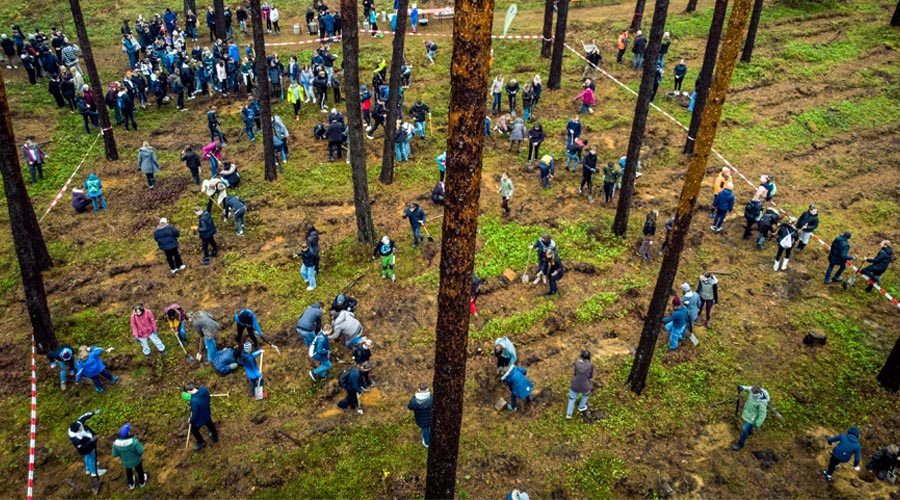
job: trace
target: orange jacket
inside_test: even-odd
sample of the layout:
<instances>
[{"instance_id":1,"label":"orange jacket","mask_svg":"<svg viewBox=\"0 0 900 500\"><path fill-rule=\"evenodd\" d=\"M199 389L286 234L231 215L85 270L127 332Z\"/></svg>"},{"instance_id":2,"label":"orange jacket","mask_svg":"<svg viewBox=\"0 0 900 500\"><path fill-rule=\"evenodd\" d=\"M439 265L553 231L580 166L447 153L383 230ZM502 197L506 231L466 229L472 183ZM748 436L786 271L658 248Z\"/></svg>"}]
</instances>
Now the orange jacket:
<instances>
[{"instance_id":1,"label":"orange jacket","mask_svg":"<svg viewBox=\"0 0 900 500\"><path fill-rule=\"evenodd\" d=\"M617 40L617 46L619 50L625 50L628 36L628 32L624 30L624 32L620 34Z\"/></svg>"}]
</instances>

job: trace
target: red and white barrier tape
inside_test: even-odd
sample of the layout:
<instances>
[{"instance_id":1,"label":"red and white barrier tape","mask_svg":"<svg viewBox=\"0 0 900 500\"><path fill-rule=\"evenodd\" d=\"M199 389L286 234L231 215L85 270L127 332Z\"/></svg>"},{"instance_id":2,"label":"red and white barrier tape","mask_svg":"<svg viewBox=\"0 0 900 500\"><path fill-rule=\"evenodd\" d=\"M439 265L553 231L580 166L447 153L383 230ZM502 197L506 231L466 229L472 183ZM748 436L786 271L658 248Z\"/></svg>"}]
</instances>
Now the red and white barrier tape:
<instances>
[{"instance_id":1,"label":"red and white barrier tape","mask_svg":"<svg viewBox=\"0 0 900 500\"><path fill-rule=\"evenodd\" d=\"M290 42L266 43L266 47L285 46L298 45L316 43L328 43L337 42L342 38L339 34L338 36ZM543 37L539 35L492 35L491 38L496 39L536 39L543 40ZM434 37L452 37L452 34L434 33L418 33L407 32L405 36ZM390 35L394 36L397 32L386 30L368 30L360 29L359 33L369 33Z\"/></svg>"},{"instance_id":2,"label":"red and white barrier tape","mask_svg":"<svg viewBox=\"0 0 900 500\"><path fill-rule=\"evenodd\" d=\"M579 52L565 43L565 47L596 69L609 79L637 97L638 93L603 69L591 63ZM851 261L847 261L848 266L865 279L871 285L896 306L900 309L900 301L893 297L876 282L871 277L861 274L858 267L854 265ZM757 186L721 154L714 147L710 150L720 160L742 179L755 191ZM662 114L674 123L688 132L689 128L679 121L673 116L651 102L650 106ZM825 249L830 251L830 245L823 240L817 235L812 235ZM770 201L773 207L786 216L793 219L786 211L777 205L774 201Z\"/></svg>"},{"instance_id":3,"label":"red and white barrier tape","mask_svg":"<svg viewBox=\"0 0 900 500\"><path fill-rule=\"evenodd\" d=\"M42 222L49 213L56 205L68 188L71 182L89 155L97 141L102 135L102 133L97 135L90 145L84 156L68 179L65 184L56 196L38 222Z\"/></svg>"},{"instance_id":4,"label":"red and white barrier tape","mask_svg":"<svg viewBox=\"0 0 900 500\"><path fill-rule=\"evenodd\" d=\"M291 42L265 43L266 47L279 46L284 46L297 45L317 43L331 43L338 42L342 38L339 34L338 36L321 38Z\"/></svg>"},{"instance_id":5,"label":"red and white barrier tape","mask_svg":"<svg viewBox=\"0 0 900 500\"><path fill-rule=\"evenodd\" d=\"M36 398L37 389L36 380L35 351L35 343L34 336L32 336L31 345L31 402L30 425L30 435L29 456L28 473L27 500L32 500L33 496L34 467L35 463L36 431L36 407L37 403Z\"/></svg>"}]
</instances>

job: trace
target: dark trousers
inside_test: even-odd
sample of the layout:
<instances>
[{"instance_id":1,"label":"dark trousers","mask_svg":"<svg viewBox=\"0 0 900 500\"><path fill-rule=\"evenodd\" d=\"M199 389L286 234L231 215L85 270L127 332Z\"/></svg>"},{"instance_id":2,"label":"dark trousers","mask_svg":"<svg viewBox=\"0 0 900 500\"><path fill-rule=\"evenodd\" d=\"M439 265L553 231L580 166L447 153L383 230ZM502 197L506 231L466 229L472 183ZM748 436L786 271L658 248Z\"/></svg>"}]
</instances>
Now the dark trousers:
<instances>
[{"instance_id":1,"label":"dark trousers","mask_svg":"<svg viewBox=\"0 0 900 500\"><path fill-rule=\"evenodd\" d=\"M129 130L129 122L135 131L139 130L134 117L134 110L123 109L122 112L124 122L127 130Z\"/></svg>"},{"instance_id":2,"label":"dark trousers","mask_svg":"<svg viewBox=\"0 0 900 500\"><path fill-rule=\"evenodd\" d=\"M43 162L36 162L28 165L30 177L31 177L31 184L34 185L36 181L36 173L41 181L44 179L43 172Z\"/></svg>"},{"instance_id":3,"label":"dark trousers","mask_svg":"<svg viewBox=\"0 0 900 500\"><path fill-rule=\"evenodd\" d=\"M587 188L587 193L588 195L592 195L592 178L590 177L583 177L583 178L580 185L580 189L583 190L586 186Z\"/></svg>"},{"instance_id":4,"label":"dark trousers","mask_svg":"<svg viewBox=\"0 0 900 500\"><path fill-rule=\"evenodd\" d=\"M516 110L517 100L517 96L515 95L508 95L508 102L511 114L512 112L513 114Z\"/></svg>"},{"instance_id":5,"label":"dark trousers","mask_svg":"<svg viewBox=\"0 0 900 500\"><path fill-rule=\"evenodd\" d=\"M293 106L294 113L295 117L299 115L299 113L301 105L301 102L302 101L298 100L292 104Z\"/></svg>"},{"instance_id":6,"label":"dark trousers","mask_svg":"<svg viewBox=\"0 0 900 500\"><path fill-rule=\"evenodd\" d=\"M164 253L170 268L170 270L175 270L181 267L183 264L178 247L170 250L165 250Z\"/></svg>"},{"instance_id":7,"label":"dark trousers","mask_svg":"<svg viewBox=\"0 0 900 500\"><path fill-rule=\"evenodd\" d=\"M616 56L617 63L622 63L622 59L625 52L625 49L619 49L617 53L617 58Z\"/></svg>"},{"instance_id":8,"label":"dark trousers","mask_svg":"<svg viewBox=\"0 0 900 500\"><path fill-rule=\"evenodd\" d=\"M505 197L502 197L501 207L504 211L504 214L509 214L510 212L509 205L508 207L509 198L504 196Z\"/></svg>"},{"instance_id":9,"label":"dark trousers","mask_svg":"<svg viewBox=\"0 0 900 500\"><path fill-rule=\"evenodd\" d=\"M604 203L609 203L612 199L614 195L615 187L615 182L604 182L603 186L603 190L605 199Z\"/></svg>"},{"instance_id":10,"label":"dark trousers","mask_svg":"<svg viewBox=\"0 0 900 500\"><path fill-rule=\"evenodd\" d=\"M363 118L367 126L367 127L371 125L371 114L370 110L366 109L362 111L363 115Z\"/></svg>"},{"instance_id":11,"label":"dark trousers","mask_svg":"<svg viewBox=\"0 0 900 500\"><path fill-rule=\"evenodd\" d=\"M193 180L196 185L200 185L199 168L197 167L189 167L190 172L192 176Z\"/></svg>"},{"instance_id":12,"label":"dark trousers","mask_svg":"<svg viewBox=\"0 0 900 500\"><path fill-rule=\"evenodd\" d=\"M830 477L834 472L838 465L844 462L842 462L832 455L829 460L828 468L827 469L827 473Z\"/></svg>"},{"instance_id":13,"label":"dark trousers","mask_svg":"<svg viewBox=\"0 0 900 500\"><path fill-rule=\"evenodd\" d=\"M145 474L141 462L133 468L126 468L126 476L129 486L135 486L136 484L144 484L144 480ZM137 474L137 483L135 481L135 471Z\"/></svg>"},{"instance_id":14,"label":"dark trousers","mask_svg":"<svg viewBox=\"0 0 900 500\"><path fill-rule=\"evenodd\" d=\"M239 324L237 326L237 333L235 337L235 341L239 346L243 344L243 334L246 329L247 335L250 342L252 343L254 351L258 348L259 344L254 330Z\"/></svg>"},{"instance_id":15,"label":"dark trousers","mask_svg":"<svg viewBox=\"0 0 900 500\"><path fill-rule=\"evenodd\" d=\"M178 93L177 102L177 108L179 109L183 109L184 107L184 92L182 89L182 91Z\"/></svg>"},{"instance_id":16,"label":"dark trousers","mask_svg":"<svg viewBox=\"0 0 900 500\"><path fill-rule=\"evenodd\" d=\"M779 244L777 253L775 259L777 261L781 259L783 252L786 259L790 259L792 249L794 249L792 247L786 249L780 245Z\"/></svg>"},{"instance_id":17,"label":"dark trousers","mask_svg":"<svg viewBox=\"0 0 900 500\"><path fill-rule=\"evenodd\" d=\"M700 310L698 313L698 319L699 319L703 310L705 309L706 319L709 322L711 315L711 310L714 304L714 300L706 300L701 298L700 305Z\"/></svg>"},{"instance_id":18,"label":"dark trousers","mask_svg":"<svg viewBox=\"0 0 900 500\"><path fill-rule=\"evenodd\" d=\"M535 160L539 158L539 154L540 144L535 144L529 143L529 150L528 161L530 161Z\"/></svg>"},{"instance_id":19,"label":"dark trousers","mask_svg":"<svg viewBox=\"0 0 900 500\"><path fill-rule=\"evenodd\" d=\"M744 230L743 239L745 240L750 238L752 232L752 228L755 223L755 219L745 217L745 221L746 221Z\"/></svg>"},{"instance_id":20,"label":"dark trousers","mask_svg":"<svg viewBox=\"0 0 900 500\"><path fill-rule=\"evenodd\" d=\"M682 83L684 78L680 78L675 78L674 81L674 90L679 91L681 90Z\"/></svg>"},{"instance_id":21,"label":"dark trousers","mask_svg":"<svg viewBox=\"0 0 900 500\"><path fill-rule=\"evenodd\" d=\"M328 141L328 149L329 159L333 159L336 155L337 158L342 158L342 149L340 141Z\"/></svg>"},{"instance_id":22,"label":"dark trousers","mask_svg":"<svg viewBox=\"0 0 900 500\"><path fill-rule=\"evenodd\" d=\"M214 443L218 442L218 435L217 430L213 421L209 420L205 425L209 432L211 438ZM190 429L191 434L197 442L197 443L201 444L206 443L199 431L199 427L192 425L191 424Z\"/></svg>"},{"instance_id":23,"label":"dark trousers","mask_svg":"<svg viewBox=\"0 0 900 500\"><path fill-rule=\"evenodd\" d=\"M346 390L346 398L338 402L337 406L342 409L350 408L353 409L357 408L359 406L357 397L357 393L353 390Z\"/></svg>"},{"instance_id":24,"label":"dark trousers","mask_svg":"<svg viewBox=\"0 0 900 500\"><path fill-rule=\"evenodd\" d=\"M210 255L215 256L217 255L218 247L213 235L208 238L201 238L201 242L202 250L204 257L209 259ZM212 253L209 252L210 245L212 248Z\"/></svg>"},{"instance_id":25,"label":"dark trousers","mask_svg":"<svg viewBox=\"0 0 900 500\"><path fill-rule=\"evenodd\" d=\"M557 284L560 278L558 275L551 274L548 276L549 290L549 294L556 294L558 291Z\"/></svg>"},{"instance_id":26,"label":"dark trousers","mask_svg":"<svg viewBox=\"0 0 900 500\"><path fill-rule=\"evenodd\" d=\"M154 174L150 173L146 174L145 175L147 179L148 185L152 190L154 188L155 182Z\"/></svg>"},{"instance_id":27,"label":"dark trousers","mask_svg":"<svg viewBox=\"0 0 900 500\"><path fill-rule=\"evenodd\" d=\"M839 264L835 264L829 263L826 271L825 278L826 281L831 279L831 275L832 271L836 266L837 271L834 277L835 279L840 278L846 267L846 262L842 262Z\"/></svg>"}]
</instances>

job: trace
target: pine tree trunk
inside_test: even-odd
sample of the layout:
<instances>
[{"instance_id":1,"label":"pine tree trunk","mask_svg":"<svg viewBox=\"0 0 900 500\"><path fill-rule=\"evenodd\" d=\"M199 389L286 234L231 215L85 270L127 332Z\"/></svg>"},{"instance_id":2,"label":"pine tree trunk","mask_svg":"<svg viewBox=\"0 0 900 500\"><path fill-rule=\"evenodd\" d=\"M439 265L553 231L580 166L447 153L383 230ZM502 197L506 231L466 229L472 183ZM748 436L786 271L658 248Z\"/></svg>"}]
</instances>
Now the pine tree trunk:
<instances>
[{"instance_id":1,"label":"pine tree trunk","mask_svg":"<svg viewBox=\"0 0 900 500\"><path fill-rule=\"evenodd\" d=\"M213 4L215 17L215 28L216 38L220 39L224 42L226 41L227 35L224 12L225 9L224 0L213 0ZM259 55L259 45L254 37L254 43L257 55ZM227 47L223 48L227 51Z\"/></svg>"},{"instance_id":2,"label":"pine tree trunk","mask_svg":"<svg viewBox=\"0 0 900 500\"><path fill-rule=\"evenodd\" d=\"M688 0L688 1L685 13L691 13L696 11L697 4L697 0Z\"/></svg>"},{"instance_id":3,"label":"pine tree trunk","mask_svg":"<svg viewBox=\"0 0 900 500\"><path fill-rule=\"evenodd\" d=\"M565 39L566 35L569 0L559 0L558 5L556 28L553 41L553 47L548 84L548 89L561 89L562 67L562 60L565 49Z\"/></svg>"},{"instance_id":4,"label":"pine tree trunk","mask_svg":"<svg viewBox=\"0 0 900 500\"><path fill-rule=\"evenodd\" d=\"M634 393L640 394L644 388L666 308L677 271L686 236L689 231L692 217L727 93L740 48L752 0L735 0L728 23L728 28L716 69L708 105L704 111L696 147L689 163L674 222L669 244L666 248L636 353L628 380Z\"/></svg>"},{"instance_id":5,"label":"pine tree trunk","mask_svg":"<svg viewBox=\"0 0 900 500\"><path fill-rule=\"evenodd\" d=\"M642 78L636 103L627 153L626 164L618 201L616 213L612 228L615 235L623 238L626 234L634 190L637 166L646 128L647 116L651 101L658 62L661 41L665 28L669 0L656 0L650 34L644 57Z\"/></svg>"},{"instance_id":6,"label":"pine tree trunk","mask_svg":"<svg viewBox=\"0 0 900 500\"><path fill-rule=\"evenodd\" d=\"M443 233L446 237L442 239L433 385L434 393L432 436L428 454L425 499L454 499L466 369L467 343L470 314L468 308L476 247L483 152L484 99L488 89L489 66L483 63L490 57L492 23L494 10L494 0L456 0L451 68L451 86L447 148L446 189L447 193L444 210Z\"/></svg>"},{"instance_id":7,"label":"pine tree trunk","mask_svg":"<svg viewBox=\"0 0 900 500\"><path fill-rule=\"evenodd\" d=\"M52 267L52 262L45 243L22 176L19 160L19 156L10 117L10 109L4 79L0 73L0 168L9 215L13 243L18 261L33 333L38 350L42 353L55 349L58 344L50 316L41 272Z\"/></svg>"},{"instance_id":8,"label":"pine tree trunk","mask_svg":"<svg viewBox=\"0 0 900 500\"><path fill-rule=\"evenodd\" d=\"M183 0L183 14L186 19L188 10L194 13L195 16L197 16L196 4L196 0ZM199 17L198 20L199 23Z\"/></svg>"},{"instance_id":9,"label":"pine tree trunk","mask_svg":"<svg viewBox=\"0 0 900 500\"><path fill-rule=\"evenodd\" d=\"M91 45L88 36L79 0L69 0L77 35L90 82L90 86L95 98L94 104L99 116L99 121L103 134L106 159L112 161L118 161L118 153L113 131L111 127L107 108L103 100L104 93L93 56Z\"/></svg>"},{"instance_id":10,"label":"pine tree trunk","mask_svg":"<svg viewBox=\"0 0 900 500\"><path fill-rule=\"evenodd\" d=\"M344 87L349 140L349 152L354 190L354 201L358 242L374 244L376 239L371 211L368 187L360 96L359 62L357 57L346 57L344 61ZM357 0L341 0L341 15L346 29L342 30L342 47L346 54L359 54L358 9Z\"/></svg>"},{"instance_id":11,"label":"pine tree trunk","mask_svg":"<svg viewBox=\"0 0 900 500\"><path fill-rule=\"evenodd\" d=\"M900 0L898 0L898 2L893 14L890 22L890 26L899 27L900 27Z\"/></svg>"},{"instance_id":12,"label":"pine tree trunk","mask_svg":"<svg viewBox=\"0 0 900 500\"><path fill-rule=\"evenodd\" d=\"M546 58L550 58L551 54L553 22L554 0L545 0L545 5L542 36L543 37L541 49L541 57Z\"/></svg>"},{"instance_id":13,"label":"pine tree trunk","mask_svg":"<svg viewBox=\"0 0 900 500\"><path fill-rule=\"evenodd\" d=\"M637 0L631 24L629 29L633 32L640 30L641 26L642 18L645 7L646 0Z\"/></svg>"},{"instance_id":14,"label":"pine tree trunk","mask_svg":"<svg viewBox=\"0 0 900 500\"><path fill-rule=\"evenodd\" d=\"M763 0L755 0L753 8L741 58L741 61L747 63L751 62L752 54L754 47L763 6Z\"/></svg>"},{"instance_id":15,"label":"pine tree trunk","mask_svg":"<svg viewBox=\"0 0 900 500\"><path fill-rule=\"evenodd\" d=\"M260 105L263 142L265 180L274 182L277 178L277 174L273 136L270 80L268 76L268 67L264 37L265 29L261 14L260 0L250 0L250 13L252 25L255 57L254 66L256 75L257 97Z\"/></svg>"},{"instance_id":16,"label":"pine tree trunk","mask_svg":"<svg viewBox=\"0 0 900 500\"><path fill-rule=\"evenodd\" d=\"M900 387L900 339L899 337L878 375L877 379L884 388L895 393Z\"/></svg>"},{"instance_id":17,"label":"pine tree trunk","mask_svg":"<svg viewBox=\"0 0 900 500\"><path fill-rule=\"evenodd\" d=\"M692 154L694 147L694 142L701 124L701 119L711 83L726 13L728 0L716 0L715 7L708 35L703 64L695 88L696 96L687 138L683 150L683 154Z\"/></svg>"},{"instance_id":18,"label":"pine tree trunk","mask_svg":"<svg viewBox=\"0 0 900 500\"><path fill-rule=\"evenodd\" d=\"M384 140L380 181L384 184L392 184L394 169L394 143L396 127L396 122L399 116L398 109L401 76L404 53L405 32L408 15L408 0L399 0L396 22L396 28L394 36L392 57L390 69L389 94L386 122L384 128Z\"/></svg>"}]
</instances>

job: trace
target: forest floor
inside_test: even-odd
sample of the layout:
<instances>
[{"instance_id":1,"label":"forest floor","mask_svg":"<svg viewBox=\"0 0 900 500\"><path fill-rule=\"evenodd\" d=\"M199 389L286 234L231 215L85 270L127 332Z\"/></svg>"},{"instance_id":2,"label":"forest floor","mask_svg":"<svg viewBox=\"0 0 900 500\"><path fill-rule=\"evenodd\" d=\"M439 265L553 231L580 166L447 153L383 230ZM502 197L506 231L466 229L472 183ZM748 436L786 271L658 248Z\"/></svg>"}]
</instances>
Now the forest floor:
<instances>
[{"instance_id":1,"label":"forest floor","mask_svg":"<svg viewBox=\"0 0 900 500\"><path fill-rule=\"evenodd\" d=\"M103 496L129 495L122 470L108 454L116 429L130 421L147 449L144 462L152 480L140 494L151 497L411 498L423 495L426 453L406 404L419 383L432 378L440 242L412 250L401 208L418 199L432 219L441 213L427 198L438 176L434 158L445 149L451 39L438 36L438 64L427 66L421 37L408 37L406 53L414 68L406 107L420 97L435 113L427 141L413 140L413 160L398 166L394 185L379 184L381 133L366 143L375 230L398 241L397 283L380 280L368 246L356 244L350 171L344 162L326 163L325 144L311 141L311 129L323 116L307 104L296 122L286 101L274 108L291 130L291 157L276 183L263 181L261 146L238 137L240 98L197 98L183 114L170 105L138 112L139 133L115 129L122 161L105 162L99 142L74 183L96 170L103 181L110 212L74 216L65 197L41 224L56 266L44 275L59 341L117 348L103 359L123 382L99 395L85 382L61 394L56 373L39 357L36 498L84 497L90 484L66 435L66 426L86 410L104 409L90 424L100 434L99 461L109 470ZM701 344L666 353L662 334L645 392L636 398L625 383L660 259L644 263L635 253L646 211L660 209L660 232L675 205L688 159L679 153L686 133L657 112L651 112L628 237L616 240L609 229L615 209L597 201L591 204L576 192L581 176L558 169L553 189L544 191L501 137L486 142L476 274L489 279L471 327L457 494L461 498L499 498L515 487L537 498L898 498L898 489L842 465L831 484L820 476L829 454L824 438L859 425L865 460L896 437L900 400L880 387L874 378L897 336L897 309L878 294L821 284L827 255L818 243L795 255L787 272L772 272L773 244L761 252L740 237L750 186L736 181L736 209L719 235L708 230L705 216L719 162L713 159L676 282L694 285L704 269L720 273L719 298L711 328L696 329ZM898 242L900 135L900 32L887 26L892 2L766 2L752 64L738 64L716 140L719 151L752 179L771 173L778 183L777 203L796 217L812 201L819 207L823 240L851 230L853 253L871 257L884 237ZM222 379L208 366L184 362L169 331L161 333L173 356L145 361L129 331L128 314L141 301L159 317L169 303L210 311L222 324L220 346L235 331L231 317L243 306L256 310L266 337L283 349L265 354L268 397L261 403L248 399L243 372ZM313 301L328 302L359 274L350 294L361 300L358 315L373 341L375 388L361 397L366 414L343 413L334 405L342 396L333 379L315 385L307 378L308 357L293 325ZM0 496L24 492L28 451L29 324L10 238L0 239L0 334L7 354L0 359L0 398L8 407L0 416ZM244 180L235 192L249 203L247 237L238 239L218 218L220 257L201 267L191 208L204 202L178 157L183 146L207 144L204 110L211 101L218 105L228 142L224 158L238 162ZM78 115L55 109L44 84L30 87L22 71L5 70L18 142L34 137L50 155L45 181L30 189L36 212L42 214L91 143ZM687 59L689 91L699 69L713 2L703 1L696 14L686 14L681 0L671 5L667 28L674 38L656 103L686 124L690 113L665 97L677 59ZM570 10L569 44L598 39L605 68L635 90L641 74L615 62L613 41L630 20L632 3L587 3ZM626 150L635 97L599 76L597 113L583 117L584 136L597 145L601 162L617 160ZM127 60L118 43L119 20L163 9L166 5L83 0L104 82L120 78ZM535 116L549 133L544 151L564 160L565 125L578 109L570 100L580 90L581 60L566 53L562 91L546 91ZM189 410L178 393L188 379L231 396L212 401L222 443L199 453L183 449ZM494 403L508 392L495 374L491 343L504 334L512 339L536 389L532 402L515 413L495 411ZM549 231L570 269L553 299L519 280L530 242ZM738 383L765 386L784 419L771 416L740 453L731 450L740 424L732 405ZM495 40L492 76L548 79L537 40ZM583 348L592 351L597 370L588 419L564 419L571 364ZM73 33L65 3L35 1L0 5L0 19L29 29L60 24ZM317 290L306 293L294 254L308 221L319 227L324 260ZM187 270L172 277L151 235L159 216L180 227ZM146 139L157 149L162 168L156 191L148 192L136 165L136 151ZM360 63L366 84L378 57L390 58L390 38L361 37ZM543 12L537 3L522 4L511 34L539 34ZM511 219L501 219L497 191L500 173L508 172L516 185ZM285 31L274 42L296 41L289 27L301 22L306 3L287 1L280 5ZM314 45L276 48L281 57L308 60ZM811 329L829 335L826 347L806 348L800 341ZM900 291L892 268L882 280L892 295ZM501 26L507 2L497 4L494 27ZM447 21L422 31L450 34ZM440 224L430 224L431 233L440 241Z\"/></svg>"}]
</instances>

